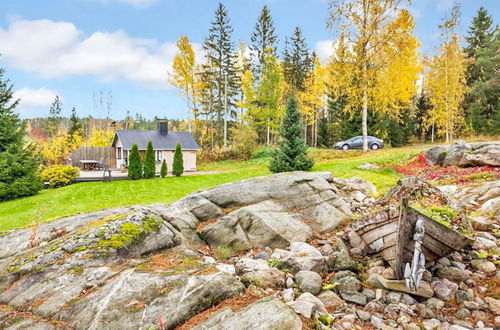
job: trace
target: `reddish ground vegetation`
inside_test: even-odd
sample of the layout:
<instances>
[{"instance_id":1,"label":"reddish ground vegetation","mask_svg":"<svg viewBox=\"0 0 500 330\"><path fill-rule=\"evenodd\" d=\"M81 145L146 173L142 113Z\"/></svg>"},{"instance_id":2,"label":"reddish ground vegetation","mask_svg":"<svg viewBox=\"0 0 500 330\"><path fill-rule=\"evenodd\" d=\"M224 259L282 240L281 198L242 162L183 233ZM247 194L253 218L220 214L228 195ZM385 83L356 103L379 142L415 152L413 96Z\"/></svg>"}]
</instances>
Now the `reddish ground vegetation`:
<instances>
[{"instance_id":1,"label":"reddish ground vegetation","mask_svg":"<svg viewBox=\"0 0 500 330\"><path fill-rule=\"evenodd\" d=\"M227 299L220 303L196 315L183 324L177 327L176 330L185 330L190 329L204 322L210 315L219 310L223 308L228 307L235 312L239 311L243 309L254 302L263 297L263 296L251 291L251 289L247 289L245 293L239 296Z\"/></svg>"},{"instance_id":2,"label":"reddish ground vegetation","mask_svg":"<svg viewBox=\"0 0 500 330\"><path fill-rule=\"evenodd\" d=\"M494 179L500 179L500 168L494 167L479 167L481 166L463 168L452 166L447 167L437 166L431 166L427 165L425 155L420 153L417 158L405 165L395 167L395 170L400 173L407 176L417 176L426 180L450 180L457 183L469 181L476 178L486 178L491 177Z\"/></svg>"}]
</instances>

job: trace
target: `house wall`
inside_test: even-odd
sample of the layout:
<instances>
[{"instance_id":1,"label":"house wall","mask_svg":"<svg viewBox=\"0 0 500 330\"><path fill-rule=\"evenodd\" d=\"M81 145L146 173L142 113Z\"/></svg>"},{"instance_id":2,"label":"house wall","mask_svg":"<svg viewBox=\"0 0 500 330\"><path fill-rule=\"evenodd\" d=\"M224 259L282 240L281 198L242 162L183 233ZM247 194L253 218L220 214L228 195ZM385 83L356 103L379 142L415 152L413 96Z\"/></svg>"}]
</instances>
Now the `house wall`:
<instances>
[{"instance_id":1,"label":"house wall","mask_svg":"<svg viewBox=\"0 0 500 330\"><path fill-rule=\"evenodd\" d=\"M117 168L121 168L121 165L125 163L125 160L123 156L123 150L121 142L119 139L117 139L114 150L115 151L116 165ZM121 157L119 157L119 152L121 153ZM118 149L119 148L121 149Z\"/></svg>"},{"instance_id":2,"label":"house wall","mask_svg":"<svg viewBox=\"0 0 500 330\"><path fill-rule=\"evenodd\" d=\"M165 159L167 164L168 172L171 172L173 167L173 159L174 151L170 150L161 150L160 153L160 159L159 161L155 150L156 171L160 173L162 160ZM196 171L197 162L196 155L196 151L183 151L184 171L189 172Z\"/></svg>"},{"instance_id":3,"label":"house wall","mask_svg":"<svg viewBox=\"0 0 500 330\"><path fill-rule=\"evenodd\" d=\"M156 172L160 172L163 159L165 159L167 164L168 172L172 171L173 160L174 150L161 150L158 156L157 151L155 149ZM196 151L189 151L185 150L187 151L183 151L184 171L189 172L196 171L197 161L196 155ZM121 140L117 139L114 150L115 154L116 162L116 167L120 168L122 164L128 163L124 156L124 151L122 147ZM144 149L140 151L141 159L143 160L145 152ZM121 151L121 159L118 158L118 148L122 148ZM128 151L128 157L131 151Z\"/></svg>"}]
</instances>

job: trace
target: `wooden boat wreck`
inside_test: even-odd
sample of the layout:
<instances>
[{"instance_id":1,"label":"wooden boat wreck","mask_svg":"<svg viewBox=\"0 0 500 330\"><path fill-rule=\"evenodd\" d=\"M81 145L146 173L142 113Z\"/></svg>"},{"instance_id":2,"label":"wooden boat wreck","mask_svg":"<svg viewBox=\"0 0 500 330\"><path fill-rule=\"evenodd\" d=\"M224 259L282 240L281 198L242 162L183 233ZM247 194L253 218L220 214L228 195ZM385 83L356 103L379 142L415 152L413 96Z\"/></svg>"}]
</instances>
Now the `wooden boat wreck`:
<instances>
[{"instance_id":1,"label":"wooden boat wreck","mask_svg":"<svg viewBox=\"0 0 500 330\"><path fill-rule=\"evenodd\" d=\"M353 229L363 240L367 244L369 251L379 253L394 269L397 279L406 281L406 285L411 292L417 292L422 274L425 269L425 263L449 255L455 251L458 251L471 244L473 240L408 206L407 200L402 200L400 207L387 207L366 216L353 225Z\"/></svg>"}]
</instances>

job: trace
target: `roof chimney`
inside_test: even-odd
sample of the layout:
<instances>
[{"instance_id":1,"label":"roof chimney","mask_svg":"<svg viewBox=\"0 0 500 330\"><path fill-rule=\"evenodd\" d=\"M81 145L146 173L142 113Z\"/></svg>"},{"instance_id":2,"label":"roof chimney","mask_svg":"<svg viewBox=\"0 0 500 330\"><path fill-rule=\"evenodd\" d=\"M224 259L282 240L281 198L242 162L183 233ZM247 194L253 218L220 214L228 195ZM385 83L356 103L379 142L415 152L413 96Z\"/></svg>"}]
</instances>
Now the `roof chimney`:
<instances>
[{"instance_id":1,"label":"roof chimney","mask_svg":"<svg viewBox=\"0 0 500 330\"><path fill-rule=\"evenodd\" d=\"M168 135L168 121L160 121L159 123L158 121L157 127L158 133L161 135Z\"/></svg>"}]
</instances>

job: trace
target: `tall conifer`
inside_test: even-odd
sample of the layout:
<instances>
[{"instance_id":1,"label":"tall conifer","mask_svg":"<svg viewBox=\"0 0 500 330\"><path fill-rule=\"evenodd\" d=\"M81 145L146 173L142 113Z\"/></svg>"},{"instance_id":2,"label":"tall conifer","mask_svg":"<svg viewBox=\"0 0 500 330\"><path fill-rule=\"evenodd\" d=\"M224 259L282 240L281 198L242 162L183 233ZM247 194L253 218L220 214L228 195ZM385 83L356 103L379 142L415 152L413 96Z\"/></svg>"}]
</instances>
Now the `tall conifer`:
<instances>
[{"instance_id":1,"label":"tall conifer","mask_svg":"<svg viewBox=\"0 0 500 330\"><path fill-rule=\"evenodd\" d=\"M236 66L236 54L234 44L232 38L233 27L231 25L227 10L221 2L215 12L215 19L212 23L208 36L205 40L203 47L206 53L206 63L203 67L202 79L204 84L212 87L215 94L209 109L217 120L219 131L222 131L223 136L221 140L227 143L227 122L230 117L236 117L236 100L239 90L239 81Z\"/></svg>"},{"instance_id":2,"label":"tall conifer","mask_svg":"<svg viewBox=\"0 0 500 330\"><path fill-rule=\"evenodd\" d=\"M13 100L12 86L8 80L3 80L4 70L0 68L0 201L3 201L25 196L34 195L41 189L41 182L37 175L39 160L35 155L32 146L27 146L24 139L26 135L25 125L14 111L20 100Z\"/></svg>"},{"instance_id":3,"label":"tall conifer","mask_svg":"<svg viewBox=\"0 0 500 330\"><path fill-rule=\"evenodd\" d=\"M284 76L287 82L295 89L299 91L303 90L306 77L308 72L311 68L311 58L306 41L302 34L302 30L298 27L296 27L292 36L285 41L285 49L283 55Z\"/></svg>"},{"instance_id":4,"label":"tall conifer","mask_svg":"<svg viewBox=\"0 0 500 330\"><path fill-rule=\"evenodd\" d=\"M265 5L262 10L255 25L254 30L251 36L251 43L249 47L253 54L257 58L256 69L255 71L259 72L265 60L265 55L266 49L270 49L272 54L276 54L276 47L277 37L273 20L270 14L270 11L267 5Z\"/></svg>"}]
</instances>

